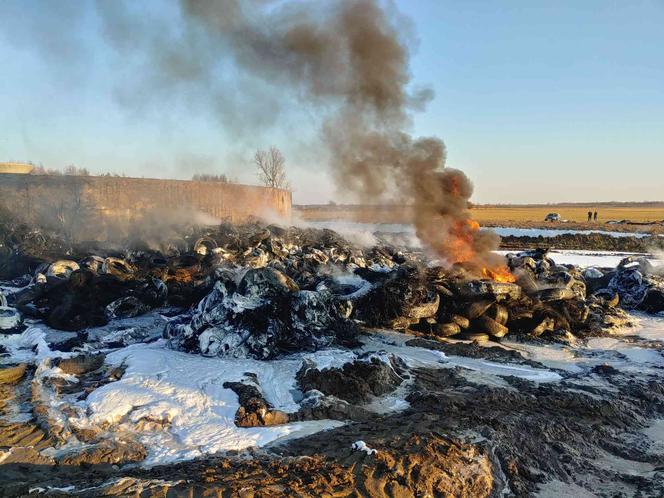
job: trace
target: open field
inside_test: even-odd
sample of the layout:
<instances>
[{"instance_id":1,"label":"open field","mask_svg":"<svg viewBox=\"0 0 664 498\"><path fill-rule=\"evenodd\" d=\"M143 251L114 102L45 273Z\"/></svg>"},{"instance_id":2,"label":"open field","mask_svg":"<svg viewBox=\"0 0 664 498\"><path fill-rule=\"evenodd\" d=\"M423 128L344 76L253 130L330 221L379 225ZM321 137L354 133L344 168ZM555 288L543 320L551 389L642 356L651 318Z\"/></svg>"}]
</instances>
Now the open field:
<instances>
[{"instance_id":1,"label":"open field","mask_svg":"<svg viewBox=\"0 0 664 498\"><path fill-rule=\"evenodd\" d=\"M507 221L524 222L542 222L547 214L553 212L559 213L563 219L573 222L586 223L588 211L597 211L599 216L599 222L627 220L634 222L654 222L664 220L664 204L652 204L648 205L635 204L631 205L605 204L589 205L543 205L539 206L533 205L521 206L517 205L503 206L476 206L473 210L474 216L478 221L488 223L502 223Z\"/></svg>"},{"instance_id":2,"label":"open field","mask_svg":"<svg viewBox=\"0 0 664 498\"><path fill-rule=\"evenodd\" d=\"M472 207L473 216L482 226L505 226L531 228L600 229L615 231L664 233L664 202L653 202L649 203L608 203L586 204L528 205L479 205ZM408 223L411 219L409 206L330 205L319 205L315 206L293 206L293 212L295 216L307 221L324 221L341 220L371 223ZM545 215L552 212L559 213L565 222L544 222ZM587 223L587 211L597 211L599 218L597 222ZM615 224L606 222L627 220L632 223Z\"/></svg>"}]
</instances>

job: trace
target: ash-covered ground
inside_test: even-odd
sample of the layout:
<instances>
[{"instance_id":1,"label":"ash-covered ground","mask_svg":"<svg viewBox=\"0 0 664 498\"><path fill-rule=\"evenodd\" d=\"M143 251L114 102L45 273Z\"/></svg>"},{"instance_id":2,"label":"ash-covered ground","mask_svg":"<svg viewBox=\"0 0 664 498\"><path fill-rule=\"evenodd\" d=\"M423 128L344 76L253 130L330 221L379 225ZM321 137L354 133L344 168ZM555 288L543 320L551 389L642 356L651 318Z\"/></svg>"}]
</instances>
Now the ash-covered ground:
<instances>
[{"instance_id":1,"label":"ash-covered ground","mask_svg":"<svg viewBox=\"0 0 664 498\"><path fill-rule=\"evenodd\" d=\"M568 253L525 252L507 257L508 281L491 280L460 265L448 265L397 239L355 237L352 243L328 230L251 225L194 231L168 243L71 246L44 234L12 228L3 232L0 333L0 487L2 496L564 496L662 496L664 492L664 329L662 281L657 260L596 252L589 262Z\"/></svg>"}]
</instances>

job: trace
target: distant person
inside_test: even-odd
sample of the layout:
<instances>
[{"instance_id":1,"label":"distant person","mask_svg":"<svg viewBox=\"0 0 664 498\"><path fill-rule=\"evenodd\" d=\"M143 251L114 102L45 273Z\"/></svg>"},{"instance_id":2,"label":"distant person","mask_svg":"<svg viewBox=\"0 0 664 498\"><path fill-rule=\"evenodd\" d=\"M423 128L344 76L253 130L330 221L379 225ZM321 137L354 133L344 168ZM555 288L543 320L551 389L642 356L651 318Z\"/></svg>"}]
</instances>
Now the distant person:
<instances>
[{"instance_id":1,"label":"distant person","mask_svg":"<svg viewBox=\"0 0 664 498\"><path fill-rule=\"evenodd\" d=\"M587 216L588 214L588 222L592 221L593 212L592 211L588 211Z\"/></svg>"},{"instance_id":2,"label":"distant person","mask_svg":"<svg viewBox=\"0 0 664 498\"><path fill-rule=\"evenodd\" d=\"M594 221L596 222L598 219L598 213L596 210L594 213Z\"/></svg>"}]
</instances>

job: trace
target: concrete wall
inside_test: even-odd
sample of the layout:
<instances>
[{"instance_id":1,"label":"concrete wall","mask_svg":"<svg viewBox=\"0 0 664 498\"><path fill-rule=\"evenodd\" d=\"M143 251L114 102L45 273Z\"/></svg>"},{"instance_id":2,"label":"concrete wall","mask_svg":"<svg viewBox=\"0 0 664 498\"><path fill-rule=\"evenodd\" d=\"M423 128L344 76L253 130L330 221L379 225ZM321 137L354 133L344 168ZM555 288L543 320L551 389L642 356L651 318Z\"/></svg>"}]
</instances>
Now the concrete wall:
<instances>
[{"instance_id":1,"label":"concrete wall","mask_svg":"<svg viewBox=\"0 0 664 498\"><path fill-rule=\"evenodd\" d=\"M58 204L64 202L78 202L108 219L132 219L152 210L165 211L176 209L202 212L223 220L241 222L252 216L259 216L267 212L275 213L283 218L290 219L291 209L291 193L285 190L215 182L107 177L51 176L39 175L0 174L0 204L28 219L34 219L45 206L49 209L57 209Z\"/></svg>"}]
</instances>

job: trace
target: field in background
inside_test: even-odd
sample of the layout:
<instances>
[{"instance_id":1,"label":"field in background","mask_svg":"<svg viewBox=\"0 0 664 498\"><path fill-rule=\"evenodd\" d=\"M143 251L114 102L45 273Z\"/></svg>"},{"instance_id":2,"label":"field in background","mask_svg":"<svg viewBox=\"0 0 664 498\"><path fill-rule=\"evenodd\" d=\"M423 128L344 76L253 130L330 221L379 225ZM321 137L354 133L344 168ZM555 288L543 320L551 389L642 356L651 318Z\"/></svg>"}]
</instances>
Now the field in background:
<instances>
[{"instance_id":1,"label":"field in background","mask_svg":"<svg viewBox=\"0 0 664 498\"><path fill-rule=\"evenodd\" d=\"M534 228L597 229L617 231L664 233L664 201L650 203L613 203L538 205L475 205L472 210L473 217L483 226L496 226ZM351 221L369 223L409 223L411 219L409 206L333 205L310 205L306 206L293 206L293 216L306 221ZM558 213L565 222L544 222L545 215L553 212ZM587 223L587 211L598 211L598 222ZM611 220L628 220L635 224L607 224Z\"/></svg>"},{"instance_id":2,"label":"field in background","mask_svg":"<svg viewBox=\"0 0 664 498\"><path fill-rule=\"evenodd\" d=\"M627 220L638 223L664 221L664 204L637 205L597 204L595 205L568 205L546 206L478 206L473 209L474 218L481 222L502 223L508 221L527 222L542 222L546 215L553 212L560 214L563 220L586 223L588 211L597 211L599 216L599 222Z\"/></svg>"}]
</instances>

